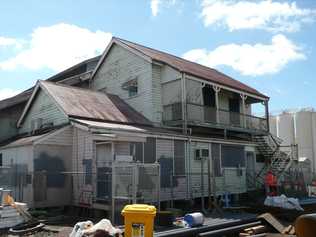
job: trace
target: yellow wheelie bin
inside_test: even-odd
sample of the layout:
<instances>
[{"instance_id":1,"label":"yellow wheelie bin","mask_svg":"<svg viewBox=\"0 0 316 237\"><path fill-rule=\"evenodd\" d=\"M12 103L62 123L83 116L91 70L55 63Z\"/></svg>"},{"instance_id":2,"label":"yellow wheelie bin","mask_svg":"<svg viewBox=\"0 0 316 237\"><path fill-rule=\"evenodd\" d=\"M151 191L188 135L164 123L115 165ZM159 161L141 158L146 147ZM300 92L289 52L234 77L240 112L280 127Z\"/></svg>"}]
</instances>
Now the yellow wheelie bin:
<instances>
[{"instance_id":1,"label":"yellow wheelie bin","mask_svg":"<svg viewBox=\"0 0 316 237\"><path fill-rule=\"evenodd\" d=\"M126 205L122 211L121 213L124 217L125 231L124 236L127 237L152 237L153 235L154 219L156 215L156 209L154 206L141 204L134 204L132 205Z\"/></svg>"}]
</instances>

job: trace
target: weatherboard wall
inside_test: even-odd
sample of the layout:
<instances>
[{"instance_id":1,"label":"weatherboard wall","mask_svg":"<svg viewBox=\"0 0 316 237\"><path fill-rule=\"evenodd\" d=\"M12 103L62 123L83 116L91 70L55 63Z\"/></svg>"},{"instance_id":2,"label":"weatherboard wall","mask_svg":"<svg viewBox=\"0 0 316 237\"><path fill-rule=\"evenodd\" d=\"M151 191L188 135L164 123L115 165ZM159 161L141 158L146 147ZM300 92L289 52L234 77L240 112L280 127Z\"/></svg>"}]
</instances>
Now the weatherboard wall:
<instances>
[{"instance_id":1,"label":"weatherboard wall","mask_svg":"<svg viewBox=\"0 0 316 237\"><path fill-rule=\"evenodd\" d=\"M61 125L67 123L68 119L64 114L58 107L55 101L42 90L39 90L37 95L36 95L35 99L31 105L29 110L25 116L24 121L23 120L20 130L19 128L19 133L26 133L31 132L32 126L32 124L31 126L33 120L42 119L42 124L51 124L55 126Z\"/></svg>"},{"instance_id":2,"label":"weatherboard wall","mask_svg":"<svg viewBox=\"0 0 316 237\"><path fill-rule=\"evenodd\" d=\"M141 57L127 50L120 46L114 44L108 53L106 58L91 83L91 89L118 95L122 99L139 112L141 113L148 119L155 122L157 118L157 114L154 110L153 103L153 89L152 80L153 74L152 65ZM136 78L138 85L138 91L137 95L129 97L128 90L122 88L123 84Z\"/></svg>"},{"instance_id":3,"label":"weatherboard wall","mask_svg":"<svg viewBox=\"0 0 316 237\"><path fill-rule=\"evenodd\" d=\"M33 146L29 145L24 146L0 149L0 153L2 154L3 166L0 170L2 178L1 180L6 184L4 185L2 184L1 188L7 188L12 190L12 194L15 200L21 202L27 202L29 207L33 207L33 187L32 183L28 182L24 182L27 174L32 176L33 172ZM24 185L20 185L23 181Z\"/></svg>"},{"instance_id":4,"label":"weatherboard wall","mask_svg":"<svg viewBox=\"0 0 316 237\"><path fill-rule=\"evenodd\" d=\"M19 118L22 113L23 109L25 105L23 102L22 104L16 105L12 107L6 109L0 110L0 142L5 141L5 140L15 136L18 134L18 130L16 125Z\"/></svg>"}]
</instances>

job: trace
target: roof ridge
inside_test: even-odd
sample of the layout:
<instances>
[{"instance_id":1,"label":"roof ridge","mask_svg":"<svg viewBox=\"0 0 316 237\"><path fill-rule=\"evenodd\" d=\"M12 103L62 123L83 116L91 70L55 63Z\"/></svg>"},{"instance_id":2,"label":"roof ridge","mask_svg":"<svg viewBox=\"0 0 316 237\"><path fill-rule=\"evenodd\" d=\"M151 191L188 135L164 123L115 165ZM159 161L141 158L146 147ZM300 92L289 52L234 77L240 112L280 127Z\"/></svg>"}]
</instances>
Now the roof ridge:
<instances>
[{"instance_id":1,"label":"roof ridge","mask_svg":"<svg viewBox=\"0 0 316 237\"><path fill-rule=\"evenodd\" d=\"M102 53L101 55L98 55L91 58L86 59L71 66L70 67L63 70L45 79L46 80L51 81L57 77L62 74L70 71L75 68L83 65L97 59L97 58L101 58L102 57Z\"/></svg>"},{"instance_id":2,"label":"roof ridge","mask_svg":"<svg viewBox=\"0 0 316 237\"><path fill-rule=\"evenodd\" d=\"M113 37L122 41L125 41L129 43L135 44L142 47L159 52L161 53L170 55L170 56L178 58L180 60L187 61L185 62L191 63L204 67L204 68L216 71L222 74L224 74L215 69L201 64L196 62L191 61L189 60L176 55L172 54L171 53L156 49L136 43L131 41L116 37ZM138 51L141 51L137 49L133 47L135 49ZM231 78L234 80L236 79ZM148 54L147 56L149 56ZM226 74L225 76L227 76Z\"/></svg>"},{"instance_id":3,"label":"roof ridge","mask_svg":"<svg viewBox=\"0 0 316 237\"><path fill-rule=\"evenodd\" d=\"M208 70L214 71L225 77L230 78L228 79L236 81L239 83L249 87L248 85L244 83L239 80L235 79L230 76L223 73L214 68L209 67L196 62L191 61L176 55L172 54L168 52L163 51L146 46L127 40L117 37L113 37L113 38L118 40L124 44L128 46L133 48L133 49L138 51L142 53L151 58L152 58L151 56L140 50L128 44L129 43L151 50L156 51L160 53L170 55L168 56L174 57L182 61L193 64L197 65L204 68ZM257 89L250 87L259 93L262 94ZM177 68L178 70L183 71L185 70L178 68ZM189 73L191 72L186 72Z\"/></svg>"},{"instance_id":4,"label":"roof ridge","mask_svg":"<svg viewBox=\"0 0 316 237\"><path fill-rule=\"evenodd\" d=\"M51 84L57 86L65 87L70 89L81 90L86 92L90 92L98 94L112 95L112 94L104 92L96 91L91 89L78 87L65 84L63 84L56 82L48 81L44 80L40 80L39 79L40 83L44 83L44 84L46 83Z\"/></svg>"}]
</instances>

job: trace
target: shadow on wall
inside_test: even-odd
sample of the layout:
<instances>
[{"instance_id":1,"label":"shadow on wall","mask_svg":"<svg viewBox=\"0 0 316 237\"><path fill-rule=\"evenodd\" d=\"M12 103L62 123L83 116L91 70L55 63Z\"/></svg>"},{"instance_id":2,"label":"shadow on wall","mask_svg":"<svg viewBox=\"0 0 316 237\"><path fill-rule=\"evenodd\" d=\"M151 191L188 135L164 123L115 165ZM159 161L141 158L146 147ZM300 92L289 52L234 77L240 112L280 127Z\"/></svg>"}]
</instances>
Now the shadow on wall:
<instances>
[{"instance_id":1,"label":"shadow on wall","mask_svg":"<svg viewBox=\"0 0 316 237\"><path fill-rule=\"evenodd\" d=\"M45 171L46 173L46 178L47 176L46 183L47 187L56 188L60 188L64 187L66 178L65 174L61 173L65 171L65 166L62 157L55 156L51 156L45 152L41 152L43 153L40 153L39 157L34 160L34 171L37 172L41 172Z\"/></svg>"}]
</instances>

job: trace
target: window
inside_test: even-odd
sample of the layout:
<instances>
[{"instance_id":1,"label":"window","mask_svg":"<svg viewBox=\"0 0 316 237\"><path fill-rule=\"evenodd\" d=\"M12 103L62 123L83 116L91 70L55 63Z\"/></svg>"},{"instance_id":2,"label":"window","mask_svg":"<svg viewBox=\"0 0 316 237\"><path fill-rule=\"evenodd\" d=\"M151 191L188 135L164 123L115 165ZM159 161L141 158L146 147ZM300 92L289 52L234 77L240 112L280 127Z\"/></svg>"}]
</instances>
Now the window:
<instances>
[{"instance_id":1,"label":"window","mask_svg":"<svg viewBox=\"0 0 316 237\"><path fill-rule=\"evenodd\" d=\"M179 175L185 175L185 145L184 141L175 140L174 143L174 173L176 176Z\"/></svg>"},{"instance_id":2,"label":"window","mask_svg":"<svg viewBox=\"0 0 316 237\"><path fill-rule=\"evenodd\" d=\"M133 97L133 96L137 95L138 91L138 87L136 86L130 86L128 89L129 97Z\"/></svg>"},{"instance_id":3,"label":"window","mask_svg":"<svg viewBox=\"0 0 316 237\"><path fill-rule=\"evenodd\" d=\"M245 156L244 147L240 146L236 146L222 145L222 166L225 167L236 168L241 167L245 167Z\"/></svg>"},{"instance_id":4,"label":"window","mask_svg":"<svg viewBox=\"0 0 316 237\"><path fill-rule=\"evenodd\" d=\"M123 82L122 89L129 91L128 92L129 97L132 97L137 95L138 93L138 87L137 78L130 80L124 83Z\"/></svg>"},{"instance_id":5,"label":"window","mask_svg":"<svg viewBox=\"0 0 316 237\"><path fill-rule=\"evenodd\" d=\"M207 149L196 149L195 152L195 159L198 160L205 159L209 157L209 150Z\"/></svg>"},{"instance_id":6,"label":"window","mask_svg":"<svg viewBox=\"0 0 316 237\"><path fill-rule=\"evenodd\" d=\"M3 166L3 156L1 152L0 155L0 166Z\"/></svg>"}]
</instances>

